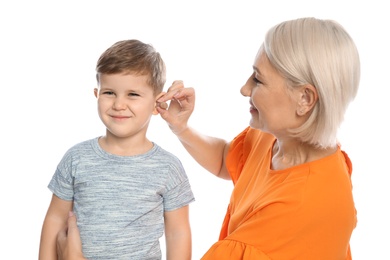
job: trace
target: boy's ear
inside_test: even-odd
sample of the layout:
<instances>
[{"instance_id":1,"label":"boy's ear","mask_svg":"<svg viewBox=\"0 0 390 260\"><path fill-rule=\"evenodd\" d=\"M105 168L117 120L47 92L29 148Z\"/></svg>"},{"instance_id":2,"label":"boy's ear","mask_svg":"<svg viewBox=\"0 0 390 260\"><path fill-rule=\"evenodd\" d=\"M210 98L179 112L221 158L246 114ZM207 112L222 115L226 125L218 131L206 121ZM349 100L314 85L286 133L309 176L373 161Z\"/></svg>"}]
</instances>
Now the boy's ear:
<instances>
[{"instance_id":1,"label":"boy's ear","mask_svg":"<svg viewBox=\"0 0 390 260\"><path fill-rule=\"evenodd\" d=\"M94 88L94 94L97 99L98 96L98 88Z\"/></svg>"},{"instance_id":2,"label":"boy's ear","mask_svg":"<svg viewBox=\"0 0 390 260\"><path fill-rule=\"evenodd\" d=\"M297 110L296 112L298 116L303 116L310 112L312 110L316 103L318 99L318 94L316 88L312 85L308 84L301 87L300 91L299 100Z\"/></svg>"},{"instance_id":3,"label":"boy's ear","mask_svg":"<svg viewBox=\"0 0 390 260\"><path fill-rule=\"evenodd\" d=\"M162 92L156 96L155 99L156 100L157 100L166 94L166 92Z\"/></svg>"},{"instance_id":4,"label":"boy's ear","mask_svg":"<svg viewBox=\"0 0 390 260\"><path fill-rule=\"evenodd\" d=\"M159 114L159 113L156 108L160 105L158 104L157 100L166 94L166 92L162 92L156 96L155 99L155 106L153 111L153 115L155 115Z\"/></svg>"}]
</instances>

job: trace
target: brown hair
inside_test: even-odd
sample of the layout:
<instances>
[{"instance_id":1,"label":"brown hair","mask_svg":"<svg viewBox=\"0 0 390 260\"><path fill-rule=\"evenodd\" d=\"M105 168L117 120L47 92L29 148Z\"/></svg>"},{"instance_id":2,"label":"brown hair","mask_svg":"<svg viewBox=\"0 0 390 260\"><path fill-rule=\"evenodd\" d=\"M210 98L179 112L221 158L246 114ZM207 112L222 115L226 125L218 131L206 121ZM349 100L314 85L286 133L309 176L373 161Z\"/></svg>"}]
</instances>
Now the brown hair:
<instances>
[{"instance_id":1,"label":"brown hair","mask_svg":"<svg viewBox=\"0 0 390 260\"><path fill-rule=\"evenodd\" d=\"M101 55L97 62L96 69L98 83L100 74L126 74L147 75L149 76L148 83L152 87L155 94L162 92L166 79L166 71L165 64L160 55L154 48L152 45L144 43L138 40L128 40L118 41L101 54Z\"/></svg>"}]
</instances>

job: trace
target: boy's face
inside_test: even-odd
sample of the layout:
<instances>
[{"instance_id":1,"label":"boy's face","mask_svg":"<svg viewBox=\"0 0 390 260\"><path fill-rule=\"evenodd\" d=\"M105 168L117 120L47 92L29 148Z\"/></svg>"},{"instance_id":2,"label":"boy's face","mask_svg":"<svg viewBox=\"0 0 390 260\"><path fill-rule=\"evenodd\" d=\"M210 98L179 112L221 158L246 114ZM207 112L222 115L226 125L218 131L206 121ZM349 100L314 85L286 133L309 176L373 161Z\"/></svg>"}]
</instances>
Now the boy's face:
<instances>
[{"instance_id":1,"label":"boy's face","mask_svg":"<svg viewBox=\"0 0 390 260\"><path fill-rule=\"evenodd\" d=\"M158 113L155 108L157 96L155 96L152 87L147 84L147 75L117 74L100 74L99 79L100 86L94 90L95 95L98 103L98 113L100 118L108 130L107 134L122 138L137 136L143 138L146 134L147 129L151 116Z\"/></svg>"}]
</instances>

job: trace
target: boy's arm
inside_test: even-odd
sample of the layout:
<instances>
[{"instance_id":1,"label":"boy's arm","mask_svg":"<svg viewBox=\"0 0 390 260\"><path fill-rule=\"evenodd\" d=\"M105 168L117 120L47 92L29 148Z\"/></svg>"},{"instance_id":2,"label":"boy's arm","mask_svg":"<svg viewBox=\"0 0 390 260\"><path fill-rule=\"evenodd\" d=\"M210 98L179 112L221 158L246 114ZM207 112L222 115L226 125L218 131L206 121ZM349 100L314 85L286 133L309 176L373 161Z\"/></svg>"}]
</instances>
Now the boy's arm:
<instances>
[{"instance_id":1,"label":"boy's arm","mask_svg":"<svg viewBox=\"0 0 390 260\"><path fill-rule=\"evenodd\" d=\"M39 260L57 260L57 252L56 247L57 235L59 231L65 228L67 222L69 211L71 211L73 207L73 201L66 201L59 198L53 194L52 199L45 217L43 224L41 235L40 245L39 252Z\"/></svg>"},{"instance_id":2,"label":"boy's arm","mask_svg":"<svg viewBox=\"0 0 390 260\"><path fill-rule=\"evenodd\" d=\"M189 220L189 205L183 207L176 210L171 211L167 211L164 213L165 229L166 250L166 254L167 260L190 260L192 255L192 245L191 230Z\"/></svg>"}]
</instances>

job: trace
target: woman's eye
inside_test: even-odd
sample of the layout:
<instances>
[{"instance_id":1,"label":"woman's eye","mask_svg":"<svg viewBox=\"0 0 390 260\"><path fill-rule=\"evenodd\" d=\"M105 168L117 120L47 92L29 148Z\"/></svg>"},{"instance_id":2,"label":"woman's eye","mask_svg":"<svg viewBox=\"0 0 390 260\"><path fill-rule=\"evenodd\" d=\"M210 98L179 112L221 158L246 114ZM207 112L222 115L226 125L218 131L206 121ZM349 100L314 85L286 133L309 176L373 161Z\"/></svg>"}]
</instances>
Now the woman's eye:
<instances>
[{"instance_id":1,"label":"woman's eye","mask_svg":"<svg viewBox=\"0 0 390 260\"><path fill-rule=\"evenodd\" d=\"M253 77L253 81L257 84L262 84L262 82L255 77Z\"/></svg>"}]
</instances>

